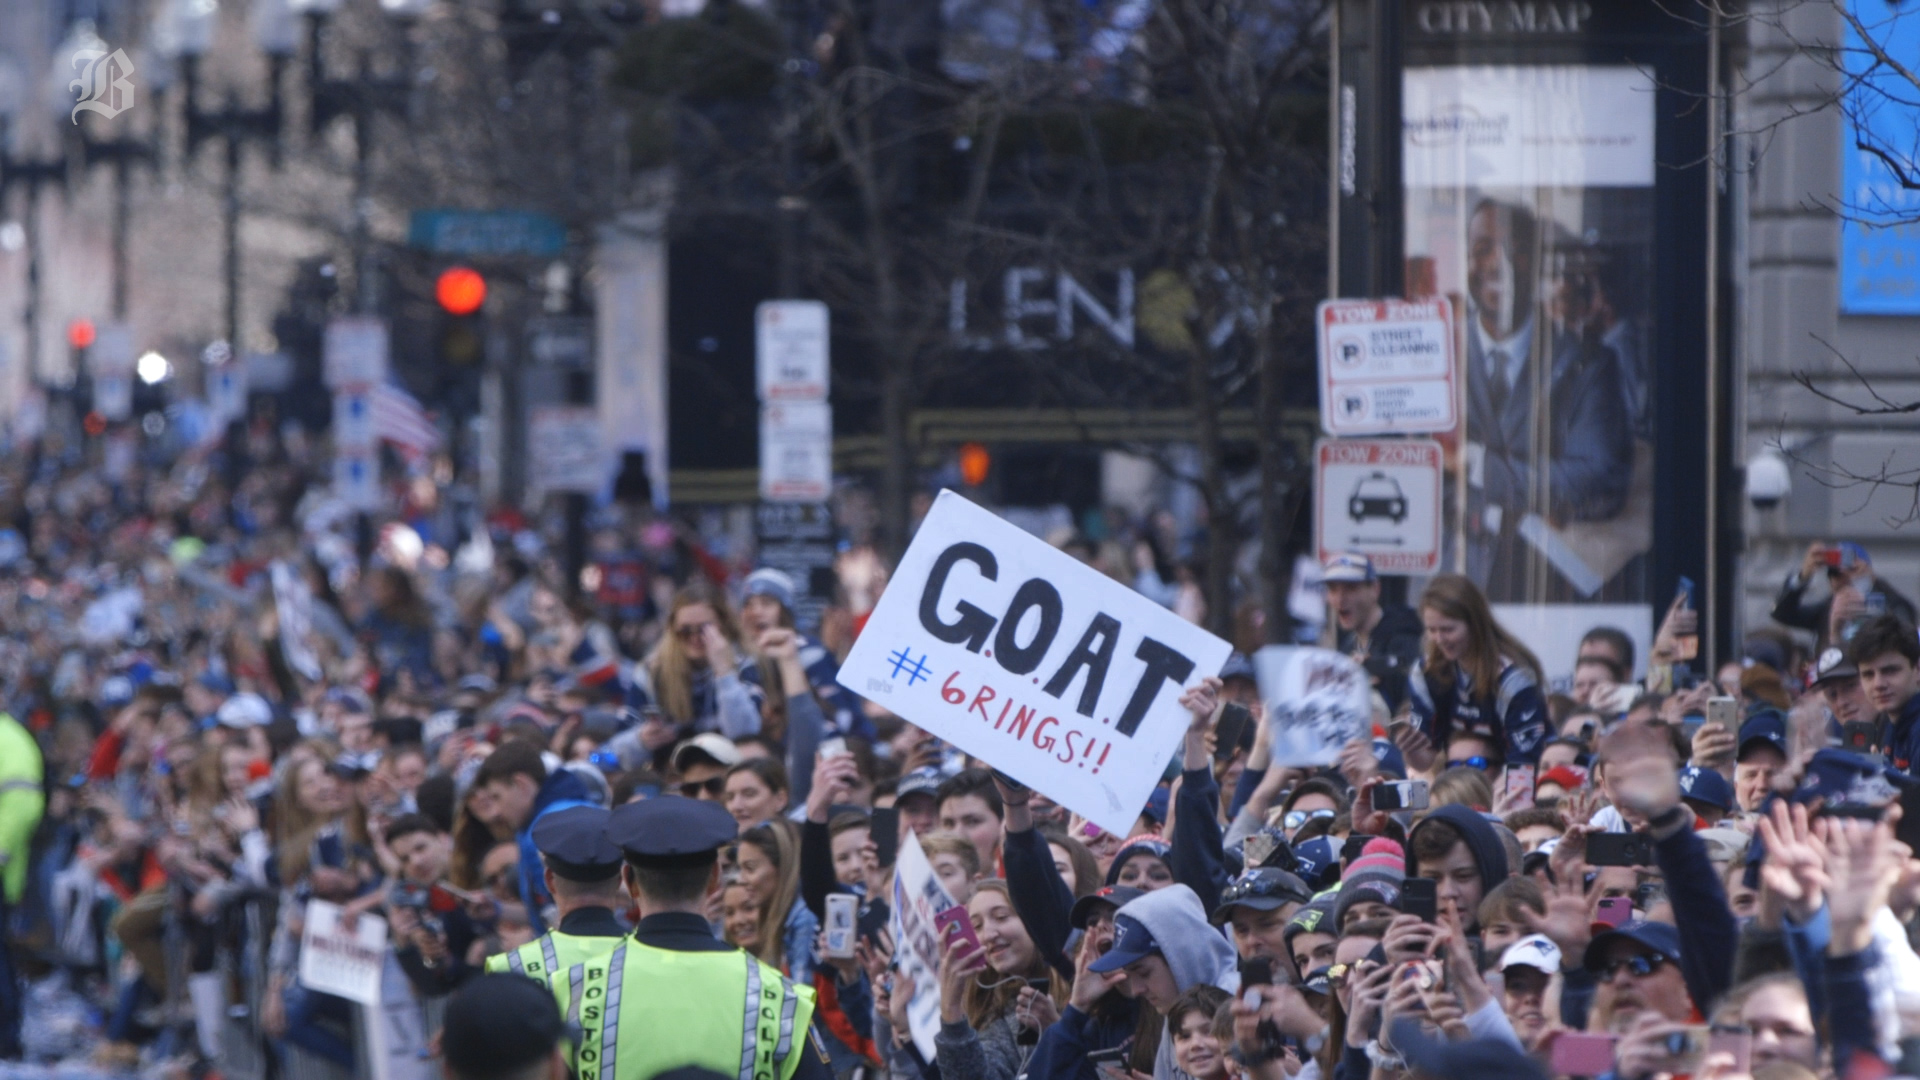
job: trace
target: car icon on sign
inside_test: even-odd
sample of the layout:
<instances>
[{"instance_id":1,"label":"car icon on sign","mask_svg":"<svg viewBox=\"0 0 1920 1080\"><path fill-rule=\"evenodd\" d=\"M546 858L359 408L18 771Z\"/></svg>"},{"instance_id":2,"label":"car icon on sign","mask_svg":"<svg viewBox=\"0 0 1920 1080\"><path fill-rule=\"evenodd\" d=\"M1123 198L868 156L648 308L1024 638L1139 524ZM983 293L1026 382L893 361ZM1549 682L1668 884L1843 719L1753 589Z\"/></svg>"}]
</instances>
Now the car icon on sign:
<instances>
[{"instance_id":1,"label":"car icon on sign","mask_svg":"<svg viewBox=\"0 0 1920 1080\"><path fill-rule=\"evenodd\" d=\"M1407 517L1407 501L1398 481L1376 470L1356 485L1348 500L1348 514L1356 524L1372 518L1384 518L1397 525Z\"/></svg>"}]
</instances>

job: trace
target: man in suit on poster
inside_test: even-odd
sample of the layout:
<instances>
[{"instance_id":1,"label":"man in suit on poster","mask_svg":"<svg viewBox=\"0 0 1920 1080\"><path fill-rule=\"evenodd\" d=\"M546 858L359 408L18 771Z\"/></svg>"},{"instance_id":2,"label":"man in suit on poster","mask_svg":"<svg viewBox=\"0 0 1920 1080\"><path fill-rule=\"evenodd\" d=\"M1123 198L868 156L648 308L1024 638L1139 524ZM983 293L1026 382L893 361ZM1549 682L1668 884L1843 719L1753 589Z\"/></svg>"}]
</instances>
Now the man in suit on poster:
<instances>
[{"instance_id":1,"label":"man in suit on poster","mask_svg":"<svg viewBox=\"0 0 1920 1080\"><path fill-rule=\"evenodd\" d=\"M1611 348L1576 330L1556 334L1542 319L1538 302L1540 237L1536 216L1523 206L1482 198L1468 218L1467 424L1465 434L1469 484L1467 524L1468 571L1494 602L1569 600L1588 594L1520 533L1527 515L1539 513L1549 525L1607 520L1625 505L1633 470L1632 434L1618 358ZM1529 570L1546 560L1546 594L1528 594ZM1544 325L1551 339L1536 341Z\"/></svg>"}]
</instances>

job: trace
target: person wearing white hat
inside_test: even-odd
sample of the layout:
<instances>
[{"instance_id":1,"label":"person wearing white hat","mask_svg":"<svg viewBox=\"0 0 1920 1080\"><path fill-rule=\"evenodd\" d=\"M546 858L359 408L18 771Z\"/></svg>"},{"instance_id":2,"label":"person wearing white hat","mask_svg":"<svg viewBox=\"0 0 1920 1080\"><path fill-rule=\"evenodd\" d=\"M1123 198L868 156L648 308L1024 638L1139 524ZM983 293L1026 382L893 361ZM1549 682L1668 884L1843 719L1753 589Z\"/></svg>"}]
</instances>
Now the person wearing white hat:
<instances>
[{"instance_id":1,"label":"person wearing white hat","mask_svg":"<svg viewBox=\"0 0 1920 1080\"><path fill-rule=\"evenodd\" d=\"M1504 951L1498 964L1502 978L1501 1005L1522 1045L1531 1051L1536 1048L1542 1035L1550 1028L1549 1017L1558 1015L1559 975L1562 959L1561 951L1551 939L1541 934L1532 934L1517 940Z\"/></svg>"}]
</instances>

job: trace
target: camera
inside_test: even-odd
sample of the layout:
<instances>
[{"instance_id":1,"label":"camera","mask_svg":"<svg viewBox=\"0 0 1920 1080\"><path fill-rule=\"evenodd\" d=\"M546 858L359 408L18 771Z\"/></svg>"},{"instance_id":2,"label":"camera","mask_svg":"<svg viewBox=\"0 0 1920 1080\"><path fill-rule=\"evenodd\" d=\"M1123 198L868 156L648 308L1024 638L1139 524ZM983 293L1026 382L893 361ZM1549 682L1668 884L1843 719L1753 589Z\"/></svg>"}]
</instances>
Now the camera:
<instances>
[{"instance_id":1,"label":"camera","mask_svg":"<svg viewBox=\"0 0 1920 1080\"><path fill-rule=\"evenodd\" d=\"M1755 455L1747 462L1745 483L1748 500L1757 510L1768 510L1780 504L1791 493L1792 479L1789 465L1779 452L1767 447Z\"/></svg>"}]
</instances>

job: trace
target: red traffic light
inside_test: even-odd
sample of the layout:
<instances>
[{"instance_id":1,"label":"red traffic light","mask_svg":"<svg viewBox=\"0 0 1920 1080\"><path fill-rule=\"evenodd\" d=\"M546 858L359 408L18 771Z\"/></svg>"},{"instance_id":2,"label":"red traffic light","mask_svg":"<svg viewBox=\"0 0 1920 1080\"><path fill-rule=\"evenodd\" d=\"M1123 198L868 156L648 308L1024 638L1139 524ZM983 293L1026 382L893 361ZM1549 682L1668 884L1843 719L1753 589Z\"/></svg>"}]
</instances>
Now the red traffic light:
<instances>
[{"instance_id":1,"label":"red traffic light","mask_svg":"<svg viewBox=\"0 0 1920 1080\"><path fill-rule=\"evenodd\" d=\"M991 463L990 451L983 445L976 442L962 444L958 453L958 462L963 482L970 487L976 487L984 483L988 475Z\"/></svg>"},{"instance_id":2,"label":"red traffic light","mask_svg":"<svg viewBox=\"0 0 1920 1080\"><path fill-rule=\"evenodd\" d=\"M462 266L455 266L441 273L436 284L436 298L441 307L450 314L461 316L472 314L480 308L485 300L487 288L484 278L475 270Z\"/></svg>"},{"instance_id":3,"label":"red traffic light","mask_svg":"<svg viewBox=\"0 0 1920 1080\"><path fill-rule=\"evenodd\" d=\"M94 324L91 320L83 318L71 320L67 329L67 338L70 346L77 349L90 347L96 340L96 330Z\"/></svg>"}]
</instances>

